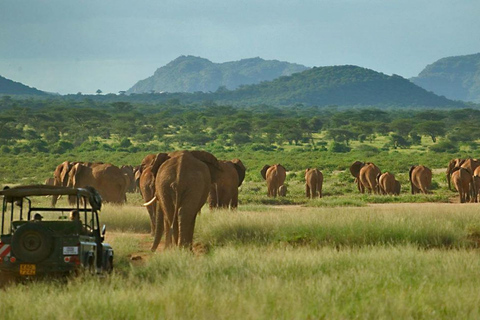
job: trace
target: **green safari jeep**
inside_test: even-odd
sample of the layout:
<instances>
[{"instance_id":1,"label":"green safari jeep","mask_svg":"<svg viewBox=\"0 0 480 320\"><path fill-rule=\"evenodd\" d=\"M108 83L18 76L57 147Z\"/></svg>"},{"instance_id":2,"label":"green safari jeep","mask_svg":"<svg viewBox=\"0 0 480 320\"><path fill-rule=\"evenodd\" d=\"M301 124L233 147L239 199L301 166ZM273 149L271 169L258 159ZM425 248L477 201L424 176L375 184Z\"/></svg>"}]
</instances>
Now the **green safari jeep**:
<instances>
[{"instance_id":1,"label":"green safari jeep","mask_svg":"<svg viewBox=\"0 0 480 320\"><path fill-rule=\"evenodd\" d=\"M101 208L101 197L93 187L73 188L39 185L28 185L9 188L5 187L0 193L3 198L3 207L1 215L0 236L0 280L38 277L48 275L64 275L78 272L84 270L93 274L98 273L110 273L113 269L113 262L114 252L111 246L104 242L105 226L100 230L99 216L98 212ZM47 195L67 196L76 199L76 206L72 207L54 208L34 205L33 199L38 200Z\"/></svg>"}]
</instances>

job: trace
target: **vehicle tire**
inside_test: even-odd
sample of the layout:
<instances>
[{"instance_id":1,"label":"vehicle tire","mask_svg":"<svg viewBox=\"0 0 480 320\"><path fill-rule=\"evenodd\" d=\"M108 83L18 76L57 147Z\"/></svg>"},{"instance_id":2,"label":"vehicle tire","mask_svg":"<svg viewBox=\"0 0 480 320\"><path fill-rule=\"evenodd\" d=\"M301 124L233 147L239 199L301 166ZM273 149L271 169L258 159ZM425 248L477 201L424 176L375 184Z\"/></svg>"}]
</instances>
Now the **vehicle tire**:
<instances>
[{"instance_id":1,"label":"vehicle tire","mask_svg":"<svg viewBox=\"0 0 480 320\"><path fill-rule=\"evenodd\" d=\"M51 254L53 246L53 238L49 234L47 229L42 225L34 223L27 223L18 228L13 235L11 248L12 247L12 254L23 262L27 262L36 263L44 260Z\"/></svg>"},{"instance_id":2,"label":"vehicle tire","mask_svg":"<svg viewBox=\"0 0 480 320\"><path fill-rule=\"evenodd\" d=\"M105 264L105 271L109 274L111 274L113 271L113 256L109 256Z\"/></svg>"}]
</instances>

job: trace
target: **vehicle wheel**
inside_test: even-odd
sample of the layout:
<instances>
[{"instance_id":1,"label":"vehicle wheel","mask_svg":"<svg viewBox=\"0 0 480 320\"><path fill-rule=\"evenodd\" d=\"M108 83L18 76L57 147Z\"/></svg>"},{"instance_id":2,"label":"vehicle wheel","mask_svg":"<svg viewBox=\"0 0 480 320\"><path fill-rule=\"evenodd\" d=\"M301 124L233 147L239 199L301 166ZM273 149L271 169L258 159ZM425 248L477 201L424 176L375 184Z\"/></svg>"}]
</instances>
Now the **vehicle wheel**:
<instances>
[{"instance_id":1,"label":"vehicle wheel","mask_svg":"<svg viewBox=\"0 0 480 320\"><path fill-rule=\"evenodd\" d=\"M109 274L113 272L113 258L111 255L107 260L105 266L105 271Z\"/></svg>"},{"instance_id":2,"label":"vehicle wheel","mask_svg":"<svg viewBox=\"0 0 480 320\"><path fill-rule=\"evenodd\" d=\"M48 233L47 229L43 225L32 223L27 223L17 229L13 235L12 242L12 253L22 261L34 263L39 262L47 258L51 253L53 246L53 238Z\"/></svg>"}]
</instances>

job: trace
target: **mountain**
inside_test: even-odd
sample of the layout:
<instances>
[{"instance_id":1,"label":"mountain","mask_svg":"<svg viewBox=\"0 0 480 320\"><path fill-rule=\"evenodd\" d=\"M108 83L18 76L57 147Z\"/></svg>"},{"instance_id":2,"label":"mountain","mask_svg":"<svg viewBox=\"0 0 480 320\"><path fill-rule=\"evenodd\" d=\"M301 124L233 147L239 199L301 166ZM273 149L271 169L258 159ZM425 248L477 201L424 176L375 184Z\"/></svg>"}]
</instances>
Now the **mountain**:
<instances>
[{"instance_id":1,"label":"mountain","mask_svg":"<svg viewBox=\"0 0 480 320\"><path fill-rule=\"evenodd\" d=\"M428 90L451 99L475 102L480 104L480 53L477 54L449 57L441 59L427 66L424 70L420 72L418 76L411 79L412 82Z\"/></svg>"},{"instance_id":2,"label":"mountain","mask_svg":"<svg viewBox=\"0 0 480 320\"><path fill-rule=\"evenodd\" d=\"M27 86L21 83L10 80L1 76L0 77L0 94L15 95L48 95L47 93L39 90L38 89Z\"/></svg>"},{"instance_id":3,"label":"mountain","mask_svg":"<svg viewBox=\"0 0 480 320\"><path fill-rule=\"evenodd\" d=\"M138 82L131 88L127 92L127 94L133 93L164 92L215 92L220 86L230 90L235 89L242 85L254 84L303 71L309 68L302 65L274 60L266 60L259 58L254 58L222 63L215 63L203 58L191 56L181 56L166 65L156 70L153 76Z\"/></svg>"},{"instance_id":4,"label":"mountain","mask_svg":"<svg viewBox=\"0 0 480 320\"><path fill-rule=\"evenodd\" d=\"M244 86L234 91L211 93L210 100L228 103L238 103L252 105L258 104L283 105L291 105L298 104L324 106L332 105L345 106L377 106L386 107L390 106L459 107L466 107L463 103L449 100L429 92L406 79L396 75L389 76L369 69L350 65L343 66L315 67L305 71L255 85Z\"/></svg>"}]
</instances>

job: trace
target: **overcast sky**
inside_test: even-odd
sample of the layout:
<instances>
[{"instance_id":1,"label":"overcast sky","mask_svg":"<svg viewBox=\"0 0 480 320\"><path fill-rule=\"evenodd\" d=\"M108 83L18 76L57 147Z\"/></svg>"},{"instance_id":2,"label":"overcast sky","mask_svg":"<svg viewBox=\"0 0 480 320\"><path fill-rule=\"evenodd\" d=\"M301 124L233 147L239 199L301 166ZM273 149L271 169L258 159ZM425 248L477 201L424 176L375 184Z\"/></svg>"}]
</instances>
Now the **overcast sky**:
<instances>
[{"instance_id":1,"label":"overcast sky","mask_svg":"<svg viewBox=\"0 0 480 320\"><path fill-rule=\"evenodd\" d=\"M354 64L388 74L397 74L407 78L415 76L427 65L442 57L480 53L480 0L288 0L203 0L199 1L165 0L0 0L0 75L49 92L70 93L93 93L98 89L114 93L128 89L138 81L152 75L155 70L181 55L201 56L217 63L255 57L299 63L310 67L319 66Z\"/></svg>"}]
</instances>

